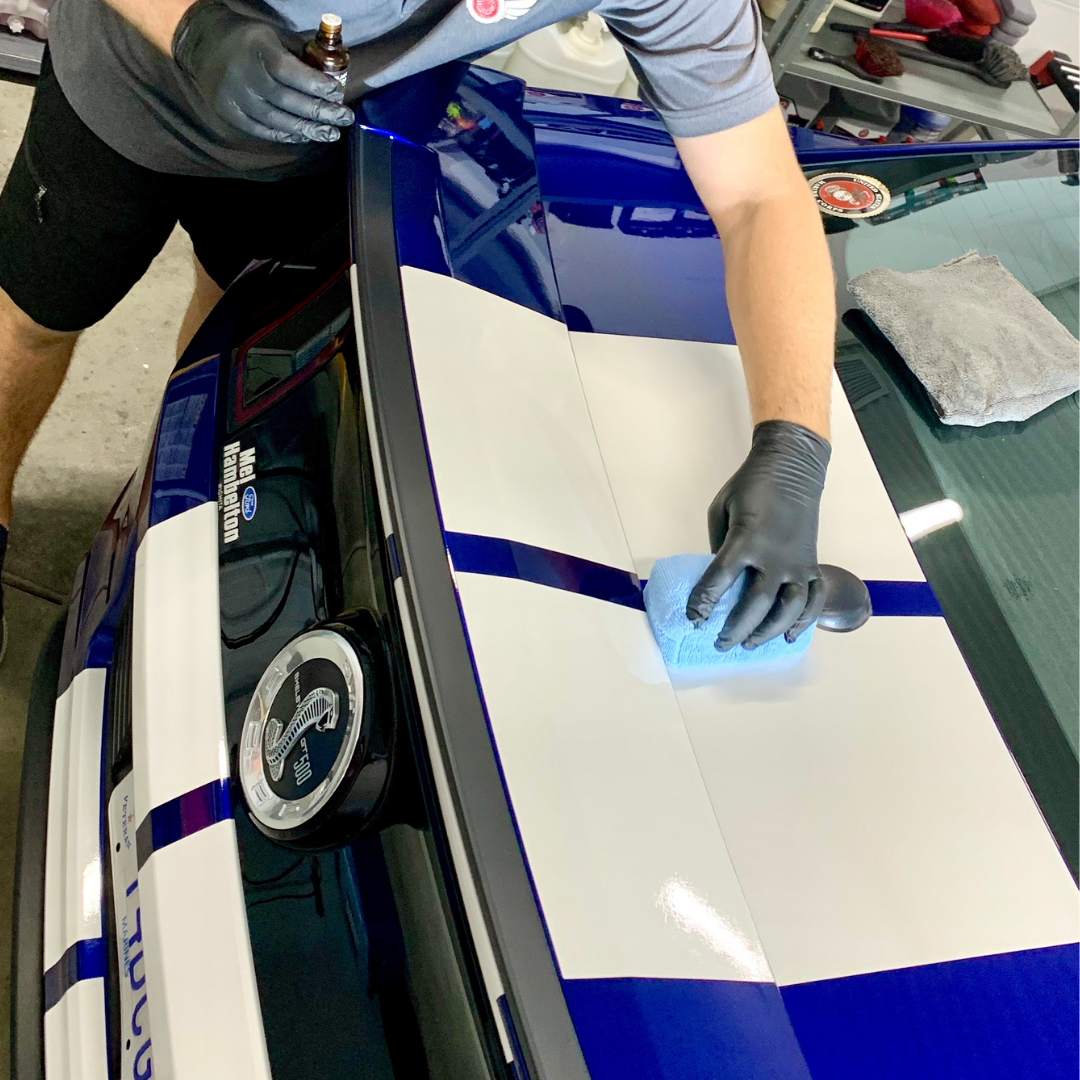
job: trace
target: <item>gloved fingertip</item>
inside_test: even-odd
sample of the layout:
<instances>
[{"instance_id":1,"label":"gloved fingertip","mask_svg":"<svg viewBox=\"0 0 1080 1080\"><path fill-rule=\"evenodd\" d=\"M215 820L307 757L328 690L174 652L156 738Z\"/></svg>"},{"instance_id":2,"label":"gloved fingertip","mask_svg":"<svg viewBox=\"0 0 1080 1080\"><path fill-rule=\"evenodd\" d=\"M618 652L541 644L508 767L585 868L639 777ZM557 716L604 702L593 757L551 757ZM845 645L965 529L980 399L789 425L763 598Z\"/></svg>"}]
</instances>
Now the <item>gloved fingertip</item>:
<instances>
[{"instance_id":1,"label":"gloved fingertip","mask_svg":"<svg viewBox=\"0 0 1080 1080\"><path fill-rule=\"evenodd\" d=\"M340 131L337 127L326 125L321 125L315 129L315 136L318 141L323 142L334 142L340 139Z\"/></svg>"},{"instance_id":2,"label":"gloved fingertip","mask_svg":"<svg viewBox=\"0 0 1080 1080\"><path fill-rule=\"evenodd\" d=\"M718 651L725 652L730 651L736 643L727 641L722 638L718 637L715 643L715 647Z\"/></svg>"}]
</instances>

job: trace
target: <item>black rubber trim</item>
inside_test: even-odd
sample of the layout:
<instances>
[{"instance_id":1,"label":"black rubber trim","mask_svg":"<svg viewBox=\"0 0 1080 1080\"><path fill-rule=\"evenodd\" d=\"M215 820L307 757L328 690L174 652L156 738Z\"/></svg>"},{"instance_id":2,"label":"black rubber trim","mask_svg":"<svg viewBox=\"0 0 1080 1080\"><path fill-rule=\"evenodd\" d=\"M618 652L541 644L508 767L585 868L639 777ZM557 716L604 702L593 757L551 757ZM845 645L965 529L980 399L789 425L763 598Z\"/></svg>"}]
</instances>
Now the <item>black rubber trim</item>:
<instances>
[{"instance_id":1,"label":"black rubber trim","mask_svg":"<svg viewBox=\"0 0 1080 1080\"><path fill-rule=\"evenodd\" d=\"M934 590L950 628L1004 740L1031 791L1075 881L1080 863L1080 822L1077 815L1080 781L1077 759L1013 633L1002 615L985 575L961 529L946 529L922 538L914 548L921 564L932 572ZM889 493L897 507L923 505L946 497L895 394L873 398L856 412L860 427L870 426L880 434L866 440L880 474L902 479L893 483ZM917 383L899 354L871 319L853 308L841 320L882 368L897 373L900 386L914 406L934 415L926 391Z\"/></svg>"},{"instance_id":2,"label":"black rubber trim","mask_svg":"<svg viewBox=\"0 0 1080 1080\"><path fill-rule=\"evenodd\" d=\"M372 400L386 494L412 623L423 668L423 685L418 688L430 703L469 861L502 979L508 1007L524 1060L517 1063L531 1080L588 1080L588 1073L536 903L488 729L448 562L426 449L406 327L394 229L390 138L358 127L352 131L351 234L358 281L361 321Z\"/></svg>"},{"instance_id":3,"label":"black rubber trim","mask_svg":"<svg viewBox=\"0 0 1080 1080\"><path fill-rule=\"evenodd\" d=\"M41 651L34 674L28 708L23 755L13 897L11 989L11 1080L44 1080L43 985L43 936L46 840L53 725L67 612L56 621Z\"/></svg>"}]
</instances>

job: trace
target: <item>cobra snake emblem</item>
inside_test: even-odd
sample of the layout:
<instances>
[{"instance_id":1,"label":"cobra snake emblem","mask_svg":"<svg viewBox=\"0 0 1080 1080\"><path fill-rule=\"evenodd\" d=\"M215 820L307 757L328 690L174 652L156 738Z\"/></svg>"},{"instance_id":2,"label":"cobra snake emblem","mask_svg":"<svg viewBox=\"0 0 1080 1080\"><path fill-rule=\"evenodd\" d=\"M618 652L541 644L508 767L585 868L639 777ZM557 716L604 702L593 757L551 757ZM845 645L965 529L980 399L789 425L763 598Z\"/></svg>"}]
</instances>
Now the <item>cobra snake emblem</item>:
<instances>
[{"instance_id":1,"label":"cobra snake emblem","mask_svg":"<svg viewBox=\"0 0 1080 1080\"><path fill-rule=\"evenodd\" d=\"M273 718L267 721L264 743L266 760L273 780L277 782L281 778L287 756L306 731L313 727L318 731L324 732L335 728L339 713L338 694L330 688L318 687L307 694L297 707L288 725L283 732L281 722Z\"/></svg>"}]
</instances>

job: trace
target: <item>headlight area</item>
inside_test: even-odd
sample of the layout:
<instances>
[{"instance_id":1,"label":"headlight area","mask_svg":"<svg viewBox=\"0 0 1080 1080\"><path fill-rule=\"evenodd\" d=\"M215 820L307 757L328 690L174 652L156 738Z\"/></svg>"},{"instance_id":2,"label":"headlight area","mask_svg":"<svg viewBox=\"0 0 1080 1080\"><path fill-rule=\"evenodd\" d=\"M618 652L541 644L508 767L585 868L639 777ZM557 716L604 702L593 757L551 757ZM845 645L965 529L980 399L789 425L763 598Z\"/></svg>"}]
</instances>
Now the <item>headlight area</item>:
<instances>
[{"instance_id":1,"label":"headlight area","mask_svg":"<svg viewBox=\"0 0 1080 1080\"><path fill-rule=\"evenodd\" d=\"M414 756L413 694L390 586L392 577L367 446L346 276L341 274L233 352L223 391L228 400L218 440L221 654L231 787L248 927L273 1078L353 1076L362 1059L377 1077L502 1076L505 1059L482 985L437 821L430 824L424 767Z\"/></svg>"}]
</instances>

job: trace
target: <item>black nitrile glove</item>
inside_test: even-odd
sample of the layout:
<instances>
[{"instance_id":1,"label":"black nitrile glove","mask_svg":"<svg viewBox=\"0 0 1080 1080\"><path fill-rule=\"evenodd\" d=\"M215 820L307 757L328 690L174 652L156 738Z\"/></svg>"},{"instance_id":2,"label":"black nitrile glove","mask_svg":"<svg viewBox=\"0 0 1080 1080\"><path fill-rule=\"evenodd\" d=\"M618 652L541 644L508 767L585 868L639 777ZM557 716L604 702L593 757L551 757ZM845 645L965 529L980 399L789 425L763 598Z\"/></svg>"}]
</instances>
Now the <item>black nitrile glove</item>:
<instances>
[{"instance_id":1,"label":"black nitrile glove","mask_svg":"<svg viewBox=\"0 0 1080 1080\"><path fill-rule=\"evenodd\" d=\"M750 649L782 633L792 642L818 617L824 598L816 550L820 501L831 451L829 443L808 429L788 421L770 420L755 426L750 454L709 506L708 519L711 547L716 556L689 596L686 616L698 626L708 618L716 604L744 570L748 572L747 588L727 619L715 646L724 651L740 644Z\"/></svg>"},{"instance_id":2,"label":"black nitrile glove","mask_svg":"<svg viewBox=\"0 0 1080 1080\"><path fill-rule=\"evenodd\" d=\"M342 88L331 76L307 66L287 50L273 26L237 14L219 0L199 0L186 11L175 31L172 46L173 58L227 122L247 135L278 143L333 142L341 137L338 128L351 126L354 114L344 106Z\"/></svg>"}]
</instances>

